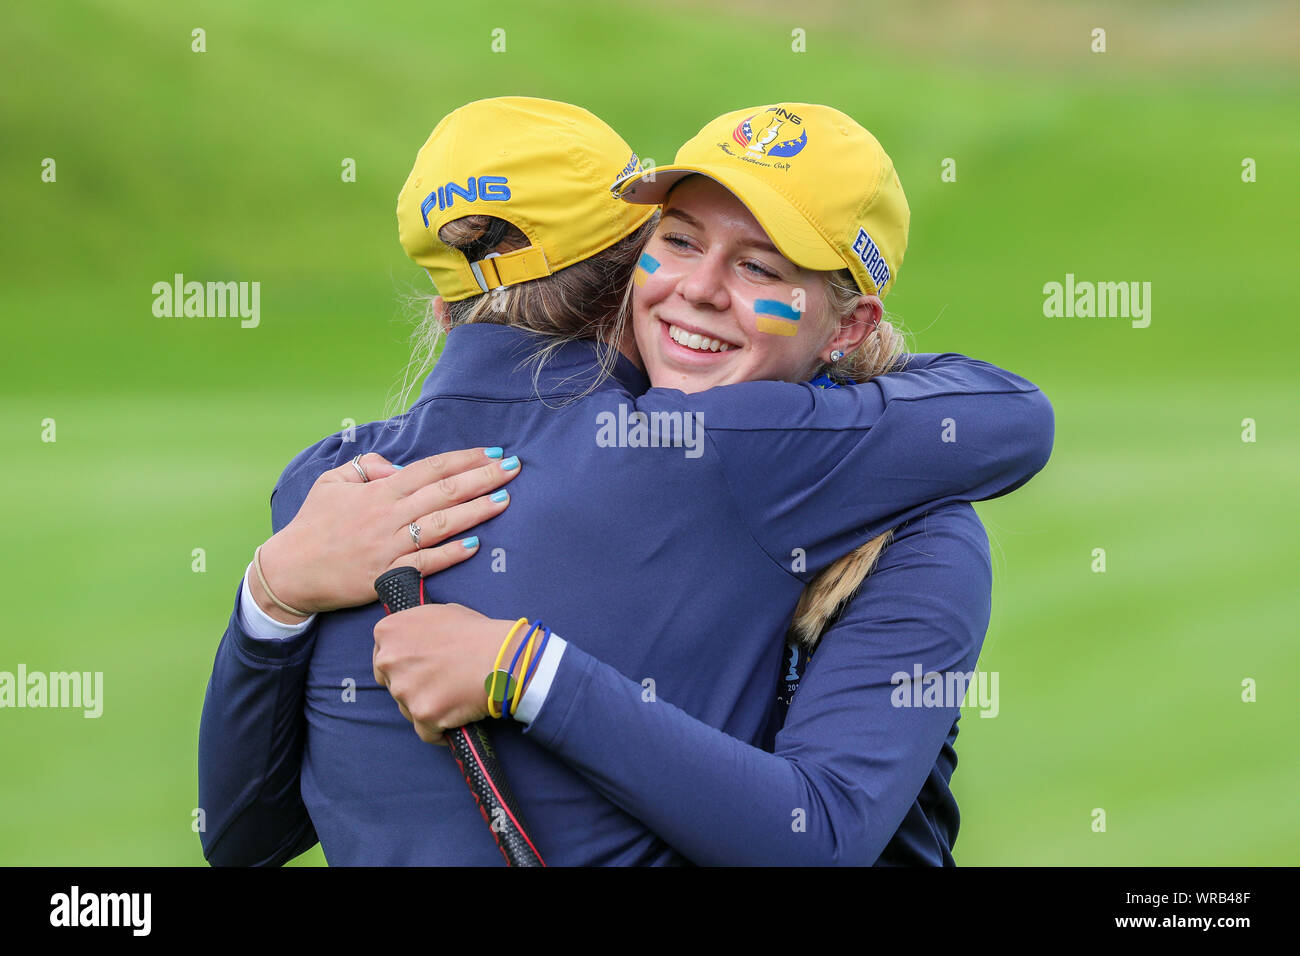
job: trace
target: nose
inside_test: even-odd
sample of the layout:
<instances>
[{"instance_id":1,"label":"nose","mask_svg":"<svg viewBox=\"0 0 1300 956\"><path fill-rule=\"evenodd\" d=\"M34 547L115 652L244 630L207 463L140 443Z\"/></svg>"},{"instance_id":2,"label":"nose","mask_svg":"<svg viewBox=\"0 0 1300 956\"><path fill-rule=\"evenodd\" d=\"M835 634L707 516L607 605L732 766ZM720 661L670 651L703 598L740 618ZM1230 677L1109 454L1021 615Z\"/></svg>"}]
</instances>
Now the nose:
<instances>
[{"instance_id":1,"label":"nose","mask_svg":"<svg viewBox=\"0 0 1300 956\"><path fill-rule=\"evenodd\" d=\"M729 306L729 296L725 284L725 262L723 256L717 251L712 250L696 260L693 268L683 276L679 283L678 291L687 302L696 307L710 307L719 311L725 311Z\"/></svg>"}]
</instances>

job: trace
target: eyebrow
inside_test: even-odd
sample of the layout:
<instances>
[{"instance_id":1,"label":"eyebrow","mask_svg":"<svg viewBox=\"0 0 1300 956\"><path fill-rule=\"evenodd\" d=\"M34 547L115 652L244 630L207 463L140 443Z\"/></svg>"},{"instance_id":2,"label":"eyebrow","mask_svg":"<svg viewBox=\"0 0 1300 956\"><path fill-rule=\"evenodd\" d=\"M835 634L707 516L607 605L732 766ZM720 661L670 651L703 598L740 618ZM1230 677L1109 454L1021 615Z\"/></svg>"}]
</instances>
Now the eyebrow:
<instances>
[{"instance_id":1,"label":"eyebrow","mask_svg":"<svg viewBox=\"0 0 1300 956\"><path fill-rule=\"evenodd\" d=\"M662 214L662 218L666 219L672 217L678 218L690 226L701 231L707 231L704 225L699 220L688 213L678 208L668 208ZM777 255L784 259L784 255L773 245L764 239L744 239L740 244Z\"/></svg>"}]
</instances>

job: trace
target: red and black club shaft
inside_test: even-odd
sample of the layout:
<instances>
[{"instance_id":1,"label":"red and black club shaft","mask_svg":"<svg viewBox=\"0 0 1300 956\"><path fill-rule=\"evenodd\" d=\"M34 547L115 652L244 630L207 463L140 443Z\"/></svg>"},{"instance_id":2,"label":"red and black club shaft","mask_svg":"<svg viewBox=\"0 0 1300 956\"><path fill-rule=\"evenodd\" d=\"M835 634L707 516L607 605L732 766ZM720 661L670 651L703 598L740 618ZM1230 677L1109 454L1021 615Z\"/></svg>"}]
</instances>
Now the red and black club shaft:
<instances>
[{"instance_id":1,"label":"red and black club shaft","mask_svg":"<svg viewBox=\"0 0 1300 956\"><path fill-rule=\"evenodd\" d=\"M505 779L503 771L490 744L485 727L480 723L446 730L444 734L464 778L508 866L545 866L519 811L517 803ZM375 589L386 612L392 614L426 603L423 578L415 568L401 567L386 572L375 580Z\"/></svg>"}]
</instances>

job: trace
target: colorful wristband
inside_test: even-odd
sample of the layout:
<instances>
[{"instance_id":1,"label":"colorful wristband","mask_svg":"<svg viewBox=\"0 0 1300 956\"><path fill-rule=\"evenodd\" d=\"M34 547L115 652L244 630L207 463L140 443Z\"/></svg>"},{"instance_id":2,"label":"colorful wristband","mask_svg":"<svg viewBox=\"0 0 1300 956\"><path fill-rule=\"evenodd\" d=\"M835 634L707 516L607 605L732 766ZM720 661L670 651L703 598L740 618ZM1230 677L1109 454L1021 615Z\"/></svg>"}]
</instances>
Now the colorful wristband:
<instances>
[{"instance_id":1,"label":"colorful wristband","mask_svg":"<svg viewBox=\"0 0 1300 956\"><path fill-rule=\"evenodd\" d=\"M535 643L539 634L546 630L544 625L539 619L532 629L524 645L523 659L520 667L521 675L528 670L530 663L533 659ZM512 716L517 709L522 696L523 682L521 678L517 683L513 699L510 705L508 716ZM514 670L512 666L512 675Z\"/></svg>"},{"instance_id":2,"label":"colorful wristband","mask_svg":"<svg viewBox=\"0 0 1300 956\"><path fill-rule=\"evenodd\" d=\"M529 683L534 675L545 651L546 645L552 632L547 628L539 645L531 666L527 671L522 683L525 693Z\"/></svg>"},{"instance_id":3,"label":"colorful wristband","mask_svg":"<svg viewBox=\"0 0 1300 956\"><path fill-rule=\"evenodd\" d=\"M503 715L494 705L494 700L497 696L499 676L504 674L505 682L501 688L503 700L509 685L509 673L500 671L500 666L507 647L519 628L528 624L528 618L519 618L509 631L499 650L493 666L493 670L486 680L491 683L487 690L487 707L490 717L499 718Z\"/></svg>"},{"instance_id":4,"label":"colorful wristband","mask_svg":"<svg viewBox=\"0 0 1300 956\"><path fill-rule=\"evenodd\" d=\"M510 700L514 695L518 685L518 680L515 676L515 667L529 642L529 637L536 628L535 624L529 623L525 639L521 641L508 667L505 672L508 676L508 688L503 696L500 717L509 718L511 709Z\"/></svg>"}]
</instances>

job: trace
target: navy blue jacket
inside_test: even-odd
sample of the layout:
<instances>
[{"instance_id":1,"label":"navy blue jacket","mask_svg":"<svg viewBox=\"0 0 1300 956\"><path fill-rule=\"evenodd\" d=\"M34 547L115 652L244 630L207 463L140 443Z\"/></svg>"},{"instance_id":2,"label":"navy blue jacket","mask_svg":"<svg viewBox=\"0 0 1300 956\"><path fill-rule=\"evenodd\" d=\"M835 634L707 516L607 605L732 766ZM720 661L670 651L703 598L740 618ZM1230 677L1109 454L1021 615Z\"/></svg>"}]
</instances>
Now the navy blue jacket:
<instances>
[{"instance_id":1,"label":"navy blue jacket","mask_svg":"<svg viewBox=\"0 0 1300 956\"><path fill-rule=\"evenodd\" d=\"M531 333L501 326L473 325L454 329L416 404L397 418L358 427L355 444L336 434L313 445L291 460L271 496L273 531L290 522L317 476L367 450L401 463L454 448L498 444L525 462L508 510L480 528L481 555L426 581L431 600L460 602L495 618L540 617L576 647L639 685L646 678L680 711L741 741L758 742L767 726L786 628L801 589L824 566L872 537L945 503L989 498L1017 488L1045 464L1052 442L1052 407L1032 383L984 363L954 355L914 356L907 370L852 388L824 390L801 384L756 381L694 394L653 388L623 359L615 376L578 399L595 375L595 348L586 342L564 345L538 373L523 361L540 343ZM200 804L207 813L204 854L213 864L278 864L320 841L330 864L500 864L500 855L447 750L422 743L372 674L373 627L384 611L372 604L320 615L304 635L282 642L258 642L240 630L237 606L218 648L203 711L199 751ZM674 864L685 860L672 846L511 722L494 726L494 744L548 864ZM661 424L698 414L704 432L698 458L684 447L609 446L609 417L625 422L634 410Z\"/></svg>"},{"instance_id":2,"label":"navy blue jacket","mask_svg":"<svg viewBox=\"0 0 1300 956\"><path fill-rule=\"evenodd\" d=\"M808 660L802 653L784 662L770 689L794 676L798 684L787 712L779 703L773 713L775 738L758 747L709 726L659 697L651 706L642 686L574 646L566 647L547 697L525 734L575 768L604 795L638 819L694 863L712 865L950 865L960 817L950 784L956 761L955 742L966 680L973 679L977 689L997 689L985 679L972 678L990 615L991 571L986 534L970 503L954 501L900 525L870 575ZM996 715L996 699L979 713ZM940 681L954 691L940 695Z\"/></svg>"}]
</instances>

